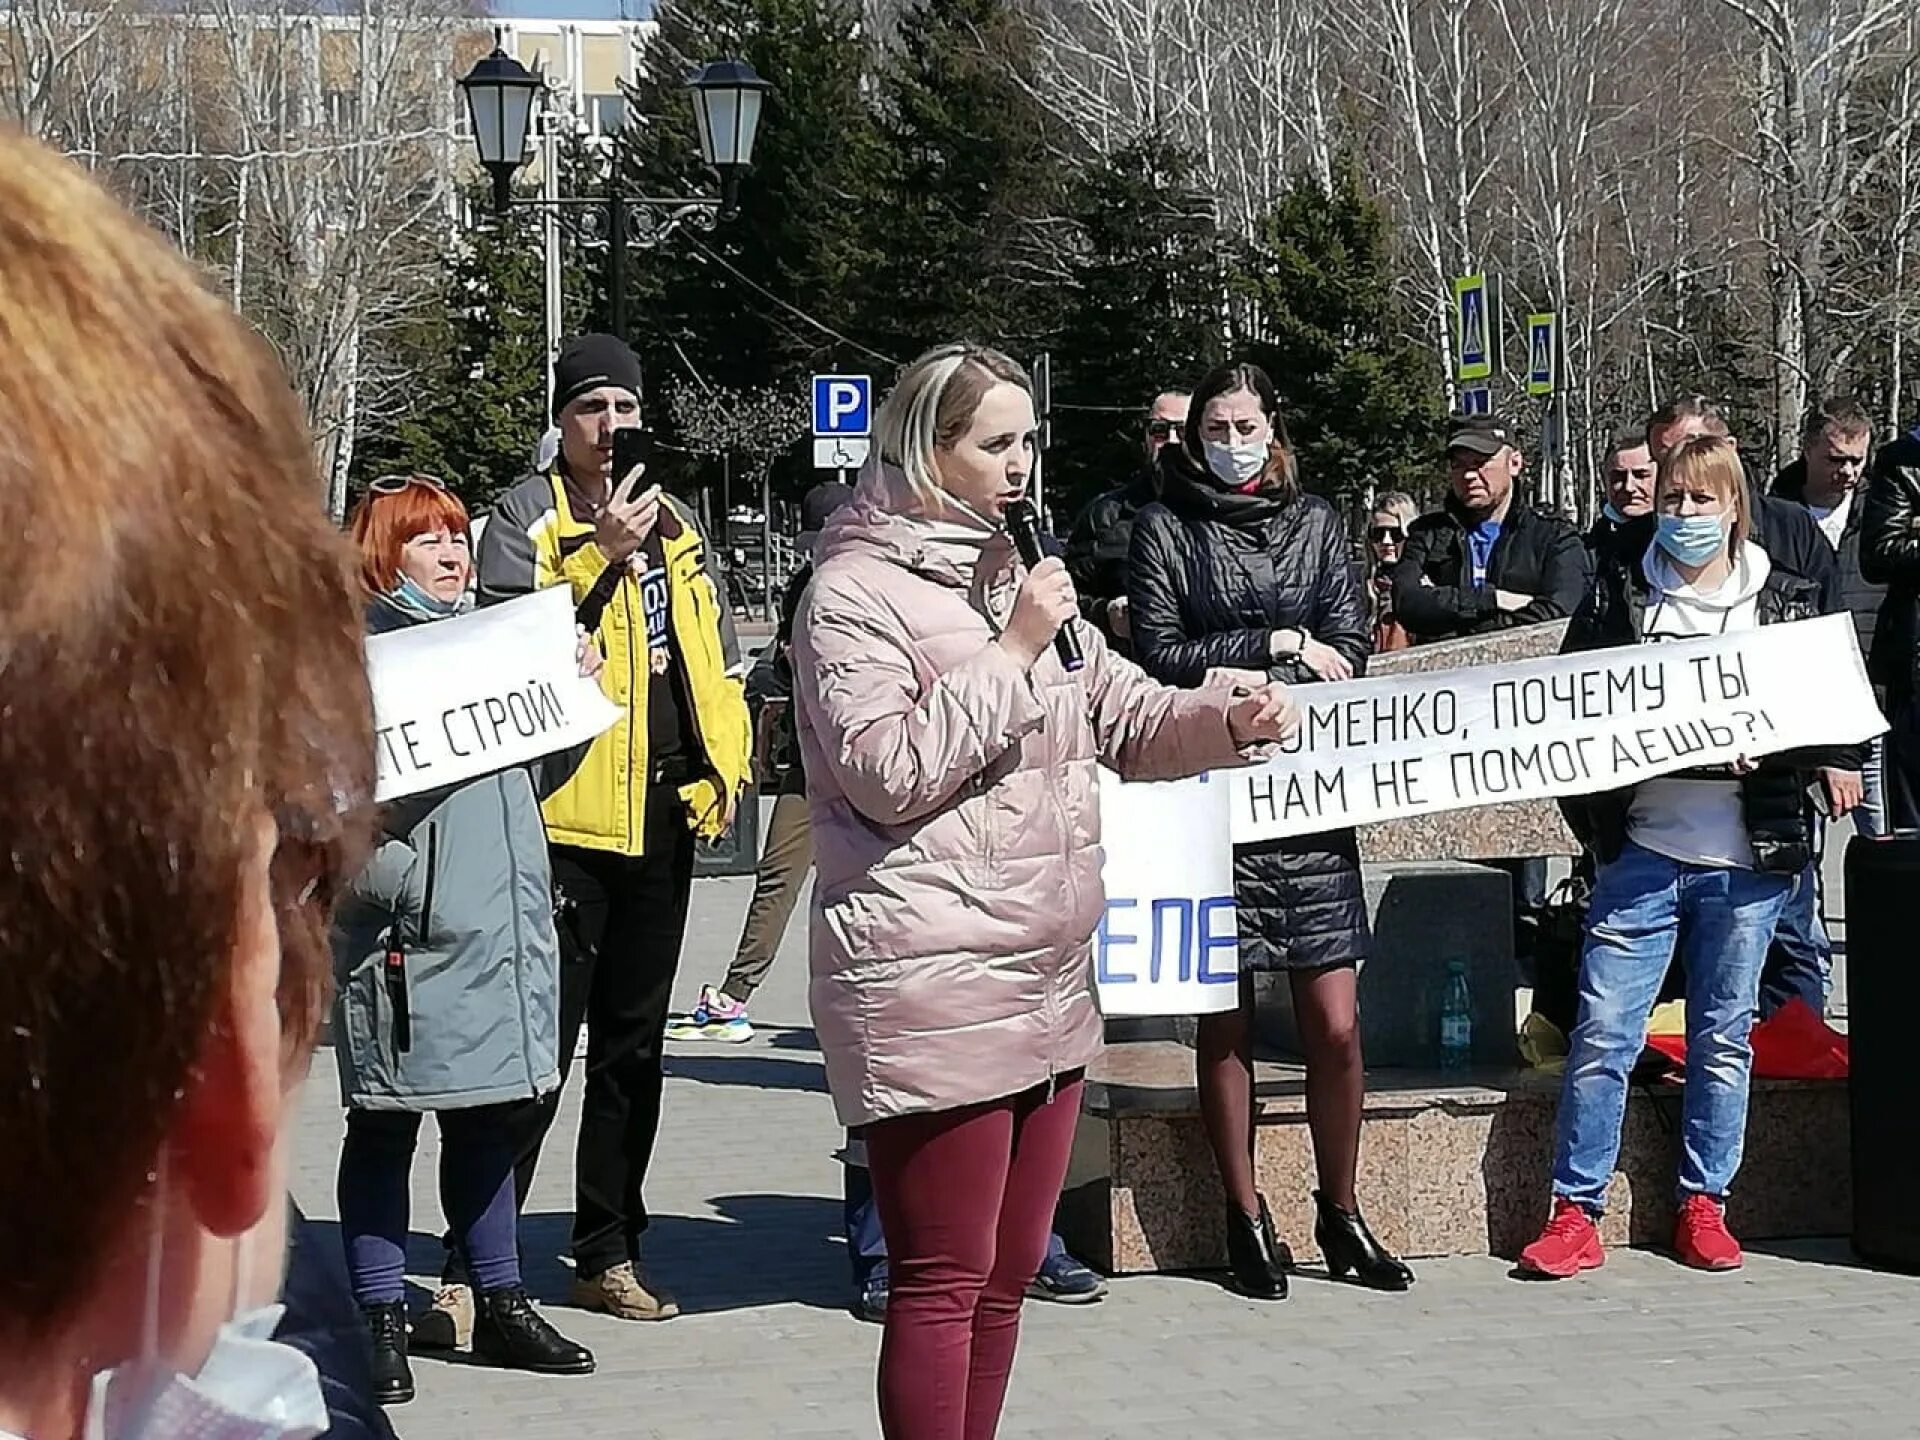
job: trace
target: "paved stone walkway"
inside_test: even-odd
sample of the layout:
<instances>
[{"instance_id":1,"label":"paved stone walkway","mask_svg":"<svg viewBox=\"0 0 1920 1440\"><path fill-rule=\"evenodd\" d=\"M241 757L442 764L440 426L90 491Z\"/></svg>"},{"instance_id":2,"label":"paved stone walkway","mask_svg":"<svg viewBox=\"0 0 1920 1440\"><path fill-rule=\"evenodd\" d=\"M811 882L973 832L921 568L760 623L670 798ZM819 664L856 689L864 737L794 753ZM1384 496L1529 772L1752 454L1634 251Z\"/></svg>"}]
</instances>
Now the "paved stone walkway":
<instances>
[{"instance_id":1,"label":"paved stone walkway","mask_svg":"<svg viewBox=\"0 0 1920 1440\"><path fill-rule=\"evenodd\" d=\"M1391 1298L1302 1279L1288 1304L1260 1308L1200 1279L1129 1279L1092 1310L1032 1305L1002 1434L1009 1437L1392 1437L1396 1440L1619 1440L1920 1435L1920 1281L1855 1269L1843 1244L1818 1243L1757 1254L1737 1276L1699 1277L1652 1253L1617 1253L1604 1270L1567 1285L1521 1285L1495 1260L1427 1262L1411 1295ZM404 1440L689 1440L876 1436L871 1378L879 1332L847 1314L847 1269L840 1237L836 1130L806 1018L799 922L753 1014L763 1033L745 1046L675 1046L670 1059L665 1121L647 1196L659 1220L648 1238L650 1261L689 1312L666 1326L633 1326L553 1307L555 1322L598 1352L594 1377L550 1380L425 1359L417 1364L421 1398L393 1414ZM322 1052L303 1103L296 1158L296 1194L313 1217L334 1217L333 1167L341 1127L330 1053ZM549 1152L523 1230L533 1290L551 1302L564 1298L568 1144ZM724 970L751 882L701 881L681 984L683 1000ZM432 1127L416 1165L413 1268L429 1281L437 1256ZM570 1139L577 1110L577 1075L560 1132Z\"/></svg>"}]
</instances>

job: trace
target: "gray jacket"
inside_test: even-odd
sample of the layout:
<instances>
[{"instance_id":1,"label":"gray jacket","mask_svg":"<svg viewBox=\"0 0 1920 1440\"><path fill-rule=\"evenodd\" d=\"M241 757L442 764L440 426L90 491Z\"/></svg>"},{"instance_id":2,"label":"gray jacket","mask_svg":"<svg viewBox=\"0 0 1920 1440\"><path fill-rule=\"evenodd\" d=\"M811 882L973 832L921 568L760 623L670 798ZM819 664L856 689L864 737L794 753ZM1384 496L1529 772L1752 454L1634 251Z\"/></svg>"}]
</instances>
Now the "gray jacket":
<instances>
[{"instance_id":1,"label":"gray jacket","mask_svg":"<svg viewBox=\"0 0 1920 1440\"><path fill-rule=\"evenodd\" d=\"M584 747L384 806L375 853L348 888L336 913L333 935L336 993L333 1034L343 1099L349 1107L418 1111L461 1108L532 1098L559 1084L559 949L541 798L564 782L584 753ZM394 613L377 603L372 629L391 628Z\"/></svg>"}]
</instances>

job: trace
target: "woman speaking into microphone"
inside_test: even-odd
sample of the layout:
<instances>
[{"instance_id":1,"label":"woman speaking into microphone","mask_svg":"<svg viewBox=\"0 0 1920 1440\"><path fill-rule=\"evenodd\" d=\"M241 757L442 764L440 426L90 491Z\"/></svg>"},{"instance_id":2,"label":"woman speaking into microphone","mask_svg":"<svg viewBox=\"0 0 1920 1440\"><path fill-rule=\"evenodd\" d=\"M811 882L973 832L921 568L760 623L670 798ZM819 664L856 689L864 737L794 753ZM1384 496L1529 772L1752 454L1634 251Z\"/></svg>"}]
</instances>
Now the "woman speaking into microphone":
<instances>
[{"instance_id":1,"label":"woman speaking into microphone","mask_svg":"<svg viewBox=\"0 0 1920 1440\"><path fill-rule=\"evenodd\" d=\"M1092 626L1073 625L1085 663L1070 673L1053 644L1077 609L1072 584L1058 558L1022 567L1003 519L1026 495L1037 431L1028 377L1010 358L987 348L949 344L910 364L877 415L875 457L816 545L816 572L794 626L796 701L818 865L811 940L811 1007L840 1121L864 1128L892 1281L879 1367L879 1415L888 1440L988 1440L995 1432L1015 1349L1021 1300L1042 1259L1079 1109L1083 1071L1101 1045L1090 971L1090 939L1103 913L1096 764L1139 778L1172 778L1239 763L1298 724L1285 687L1222 677L1197 691L1165 688L1108 650Z\"/></svg>"}]
</instances>

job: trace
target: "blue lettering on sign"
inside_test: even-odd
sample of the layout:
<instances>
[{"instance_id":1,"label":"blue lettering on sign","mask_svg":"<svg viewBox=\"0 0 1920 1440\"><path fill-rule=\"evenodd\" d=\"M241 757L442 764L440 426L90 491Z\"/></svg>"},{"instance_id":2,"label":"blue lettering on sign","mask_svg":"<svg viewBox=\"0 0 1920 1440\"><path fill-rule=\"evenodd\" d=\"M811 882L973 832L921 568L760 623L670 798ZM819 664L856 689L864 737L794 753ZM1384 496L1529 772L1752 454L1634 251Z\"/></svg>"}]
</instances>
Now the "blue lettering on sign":
<instances>
[{"instance_id":1,"label":"blue lettering on sign","mask_svg":"<svg viewBox=\"0 0 1920 1440\"><path fill-rule=\"evenodd\" d=\"M1122 984L1137 983L1139 978L1136 974L1119 972L1112 969L1109 964L1111 947L1137 944L1137 936L1113 932L1112 923L1116 911L1131 910L1137 907L1137 902L1131 899L1109 899L1095 937L1096 970L1098 982L1102 984Z\"/></svg>"},{"instance_id":2,"label":"blue lettering on sign","mask_svg":"<svg viewBox=\"0 0 1920 1440\"><path fill-rule=\"evenodd\" d=\"M1237 931L1219 935L1215 930L1215 917L1224 914L1230 922L1234 914L1233 896L1204 899L1199 906L1199 934L1198 979L1201 984L1235 984L1238 980L1237 964L1224 971L1213 970L1208 962L1213 952L1222 948L1237 953L1238 946Z\"/></svg>"},{"instance_id":3,"label":"blue lettering on sign","mask_svg":"<svg viewBox=\"0 0 1920 1440\"><path fill-rule=\"evenodd\" d=\"M1163 917L1173 915L1177 920L1177 952L1176 959L1178 979L1183 983L1191 980L1194 926L1193 903L1189 898L1157 898L1151 903L1152 926L1152 941L1149 969L1149 980L1157 984L1162 979L1165 932Z\"/></svg>"},{"instance_id":4,"label":"blue lettering on sign","mask_svg":"<svg viewBox=\"0 0 1920 1440\"><path fill-rule=\"evenodd\" d=\"M1229 929L1222 933L1222 917L1230 925L1235 907L1231 895L1195 899L1188 897L1159 897L1149 900L1149 957L1145 981L1158 984L1169 978L1182 983L1237 984L1237 966L1220 969L1213 962L1219 950L1236 951L1238 937ZM1124 913L1137 911L1142 902L1137 898L1109 898L1094 940L1097 981L1102 985L1139 984L1143 977L1134 971L1115 969L1113 948L1138 945L1142 936L1115 928Z\"/></svg>"}]
</instances>

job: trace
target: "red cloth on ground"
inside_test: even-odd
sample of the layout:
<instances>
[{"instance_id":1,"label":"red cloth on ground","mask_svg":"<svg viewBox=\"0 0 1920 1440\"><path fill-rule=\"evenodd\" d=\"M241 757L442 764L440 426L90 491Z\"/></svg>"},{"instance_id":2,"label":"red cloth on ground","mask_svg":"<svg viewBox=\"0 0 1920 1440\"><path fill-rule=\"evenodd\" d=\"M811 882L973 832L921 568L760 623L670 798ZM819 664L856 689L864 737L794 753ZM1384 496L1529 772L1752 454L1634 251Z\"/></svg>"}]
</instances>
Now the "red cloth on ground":
<instances>
[{"instance_id":1,"label":"red cloth on ground","mask_svg":"<svg viewBox=\"0 0 1920 1440\"><path fill-rule=\"evenodd\" d=\"M1754 1054L1753 1076L1764 1079L1842 1079L1849 1074L1849 1048L1847 1036L1831 1028L1801 1000L1795 997L1766 1019L1756 1022L1750 1035ZM1685 1039L1683 1034L1650 1035L1646 1043L1679 1065L1685 1062Z\"/></svg>"}]
</instances>

